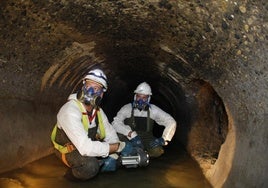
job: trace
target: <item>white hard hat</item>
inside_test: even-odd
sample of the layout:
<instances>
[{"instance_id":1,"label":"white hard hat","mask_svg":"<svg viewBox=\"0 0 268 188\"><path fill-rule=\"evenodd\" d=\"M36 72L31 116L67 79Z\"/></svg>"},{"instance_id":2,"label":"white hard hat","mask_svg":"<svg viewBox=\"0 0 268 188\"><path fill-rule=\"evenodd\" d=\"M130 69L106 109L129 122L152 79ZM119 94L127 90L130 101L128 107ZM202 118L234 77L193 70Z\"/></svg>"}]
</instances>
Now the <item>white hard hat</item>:
<instances>
[{"instance_id":1,"label":"white hard hat","mask_svg":"<svg viewBox=\"0 0 268 188\"><path fill-rule=\"evenodd\" d=\"M89 71L85 77L84 77L83 81L87 80L88 79L96 82L100 84L104 87L104 92L107 91L108 88L107 83L107 78L103 71L99 69L95 69L90 71Z\"/></svg>"},{"instance_id":2,"label":"white hard hat","mask_svg":"<svg viewBox=\"0 0 268 188\"><path fill-rule=\"evenodd\" d=\"M138 94L151 95L152 95L152 93L151 88L149 84L145 82L144 82L140 84L139 84L134 92L134 93Z\"/></svg>"}]
</instances>

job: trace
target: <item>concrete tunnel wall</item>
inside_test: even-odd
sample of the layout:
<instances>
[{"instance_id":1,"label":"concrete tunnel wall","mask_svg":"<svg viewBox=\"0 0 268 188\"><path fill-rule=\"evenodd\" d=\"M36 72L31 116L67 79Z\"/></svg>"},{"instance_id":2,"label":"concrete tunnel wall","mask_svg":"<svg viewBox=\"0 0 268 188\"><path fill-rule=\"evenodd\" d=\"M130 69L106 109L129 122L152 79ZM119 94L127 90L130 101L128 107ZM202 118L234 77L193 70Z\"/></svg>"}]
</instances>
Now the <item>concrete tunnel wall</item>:
<instances>
[{"instance_id":1,"label":"concrete tunnel wall","mask_svg":"<svg viewBox=\"0 0 268 188\"><path fill-rule=\"evenodd\" d=\"M109 79L109 89L103 101L103 108L111 118L122 105L132 99L132 91L140 81L146 80L151 84L154 93L153 100L176 118L179 126L174 141L183 144L187 150L200 165L205 175L214 187L266 187L268 183L266 177L268 165L266 161L267 155L268 132L265 127L267 120L267 1L169 1L165 0L155 1L112 1L90 2L81 0L73 1L9 1L0 1L0 74L1 82L0 99L1 136L0 167L1 172L17 168L51 153L52 147L49 138L51 130L56 121L56 114L70 93L78 88L82 77L93 65L103 67ZM217 132L220 128L222 133Z\"/></svg>"}]
</instances>

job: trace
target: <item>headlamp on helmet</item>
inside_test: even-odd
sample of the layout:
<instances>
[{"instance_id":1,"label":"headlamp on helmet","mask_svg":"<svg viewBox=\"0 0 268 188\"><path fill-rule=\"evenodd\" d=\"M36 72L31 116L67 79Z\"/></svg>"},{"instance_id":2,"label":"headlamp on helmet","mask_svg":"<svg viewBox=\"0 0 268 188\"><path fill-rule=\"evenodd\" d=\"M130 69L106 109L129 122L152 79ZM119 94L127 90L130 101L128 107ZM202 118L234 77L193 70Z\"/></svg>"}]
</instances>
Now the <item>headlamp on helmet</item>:
<instances>
[{"instance_id":1,"label":"headlamp on helmet","mask_svg":"<svg viewBox=\"0 0 268 188\"><path fill-rule=\"evenodd\" d=\"M84 85L86 80L91 80L97 83L98 83L103 86L103 91L106 92L108 88L107 83L107 78L103 71L99 69L96 69L89 71L87 75L85 76L83 80L83 83Z\"/></svg>"}]
</instances>

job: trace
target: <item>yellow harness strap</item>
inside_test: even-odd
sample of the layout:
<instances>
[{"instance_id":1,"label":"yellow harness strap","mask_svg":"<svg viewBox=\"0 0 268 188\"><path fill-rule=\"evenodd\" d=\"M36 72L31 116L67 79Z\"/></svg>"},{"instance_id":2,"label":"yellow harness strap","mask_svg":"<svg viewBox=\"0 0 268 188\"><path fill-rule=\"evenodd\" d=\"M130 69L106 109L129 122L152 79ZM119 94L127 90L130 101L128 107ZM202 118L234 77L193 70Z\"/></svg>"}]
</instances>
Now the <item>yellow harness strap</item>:
<instances>
[{"instance_id":1,"label":"yellow harness strap","mask_svg":"<svg viewBox=\"0 0 268 188\"><path fill-rule=\"evenodd\" d=\"M105 136L105 131L103 122L101 114L99 110L97 112L97 116L99 124L100 136L101 141L103 139L104 139L106 135Z\"/></svg>"},{"instance_id":2,"label":"yellow harness strap","mask_svg":"<svg viewBox=\"0 0 268 188\"><path fill-rule=\"evenodd\" d=\"M82 119L83 125L85 130L88 131L88 126L89 122L87 113L82 104L82 103L77 100L76 101L77 103L81 112L82 112ZM100 135L100 139L104 139L105 137L105 131L103 122L101 114L99 109L97 109L97 116L99 124Z\"/></svg>"},{"instance_id":3,"label":"yellow harness strap","mask_svg":"<svg viewBox=\"0 0 268 188\"><path fill-rule=\"evenodd\" d=\"M53 144L55 149L56 149L63 154L69 153L71 151L68 151L68 147L67 146L63 146L55 142L56 135L57 129L57 124L56 124L53 129L51 136L51 140Z\"/></svg>"},{"instance_id":4,"label":"yellow harness strap","mask_svg":"<svg viewBox=\"0 0 268 188\"><path fill-rule=\"evenodd\" d=\"M57 149L60 153L64 154L69 153L76 149L72 143L68 143L63 146L55 142L56 135L57 129L57 124L56 124L53 129L52 133L51 134L51 140L53 144L55 149ZM89 122L87 113L81 102L80 103L77 99L76 101L80 110L82 114L82 121L85 131L88 131L88 128ZM100 139L104 139L105 137L105 131L103 122L100 111L97 108L97 116L99 124L100 135Z\"/></svg>"},{"instance_id":5,"label":"yellow harness strap","mask_svg":"<svg viewBox=\"0 0 268 188\"><path fill-rule=\"evenodd\" d=\"M66 154L71 152L75 150L76 149L74 145L72 143L68 143L63 146L55 142L56 135L57 129L57 124L56 124L53 129L51 136L51 140L52 140L54 147L55 148L61 153L61 158L65 165L67 165L69 168L70 166L67 161L66 158Z\"/></svg>"}]
</instances>

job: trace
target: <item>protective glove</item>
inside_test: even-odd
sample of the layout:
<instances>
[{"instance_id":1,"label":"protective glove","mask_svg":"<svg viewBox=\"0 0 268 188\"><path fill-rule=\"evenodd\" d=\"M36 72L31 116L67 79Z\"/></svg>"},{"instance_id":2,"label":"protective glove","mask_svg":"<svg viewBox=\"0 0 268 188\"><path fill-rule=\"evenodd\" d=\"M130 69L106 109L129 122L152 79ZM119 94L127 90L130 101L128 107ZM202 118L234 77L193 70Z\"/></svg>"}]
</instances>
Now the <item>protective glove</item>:
<instances>
[{"instance_id":1,"label":"protective glove","mask_svg":"<svg viewBox=\"0 0 268 188\"><path fill-rule=\"evenodd\" d=\"M166 144L165 140L161 137L159 138L157 138L151 142L150 143L150 147L152 148L156 148L157 147L166 145Z\"/></svg>"},{"instance_id":2,"label":"protective glove","mask_svg":"<svg viewBox=\"0 0 268 188\"><path fill-rule=\"evenodd\" d=\"M144 149L144 146L141 139L139 135L136 136L129 141L132 143L133 147L136 147Z\"/></svg>"},{"instance_id":3,"label":"protective glove","mask_svg":"<svg viewBox=\"0 0 268 188\"><path fill-rule=\"evenodd\" d=\"M121 152L122 157L123 156L126 156L133 155L136 151L132 144L131 143L127 141L126 143L125 141L125 145Z\"/></svg>"},{"instance_id":4,"label":"protective glove","mask_svg":"<svg viewBox=\"0 0 268 188\"><path fill-rule=\"evenodd\" d=\"M114 171L116 170L116 166L117 162L116 159L113 158L109 156L109 157L106 158L101 160L100 163L100 164L104 166L101 167L101 172L107 172Z\"/></svg>"}]
</instances>

